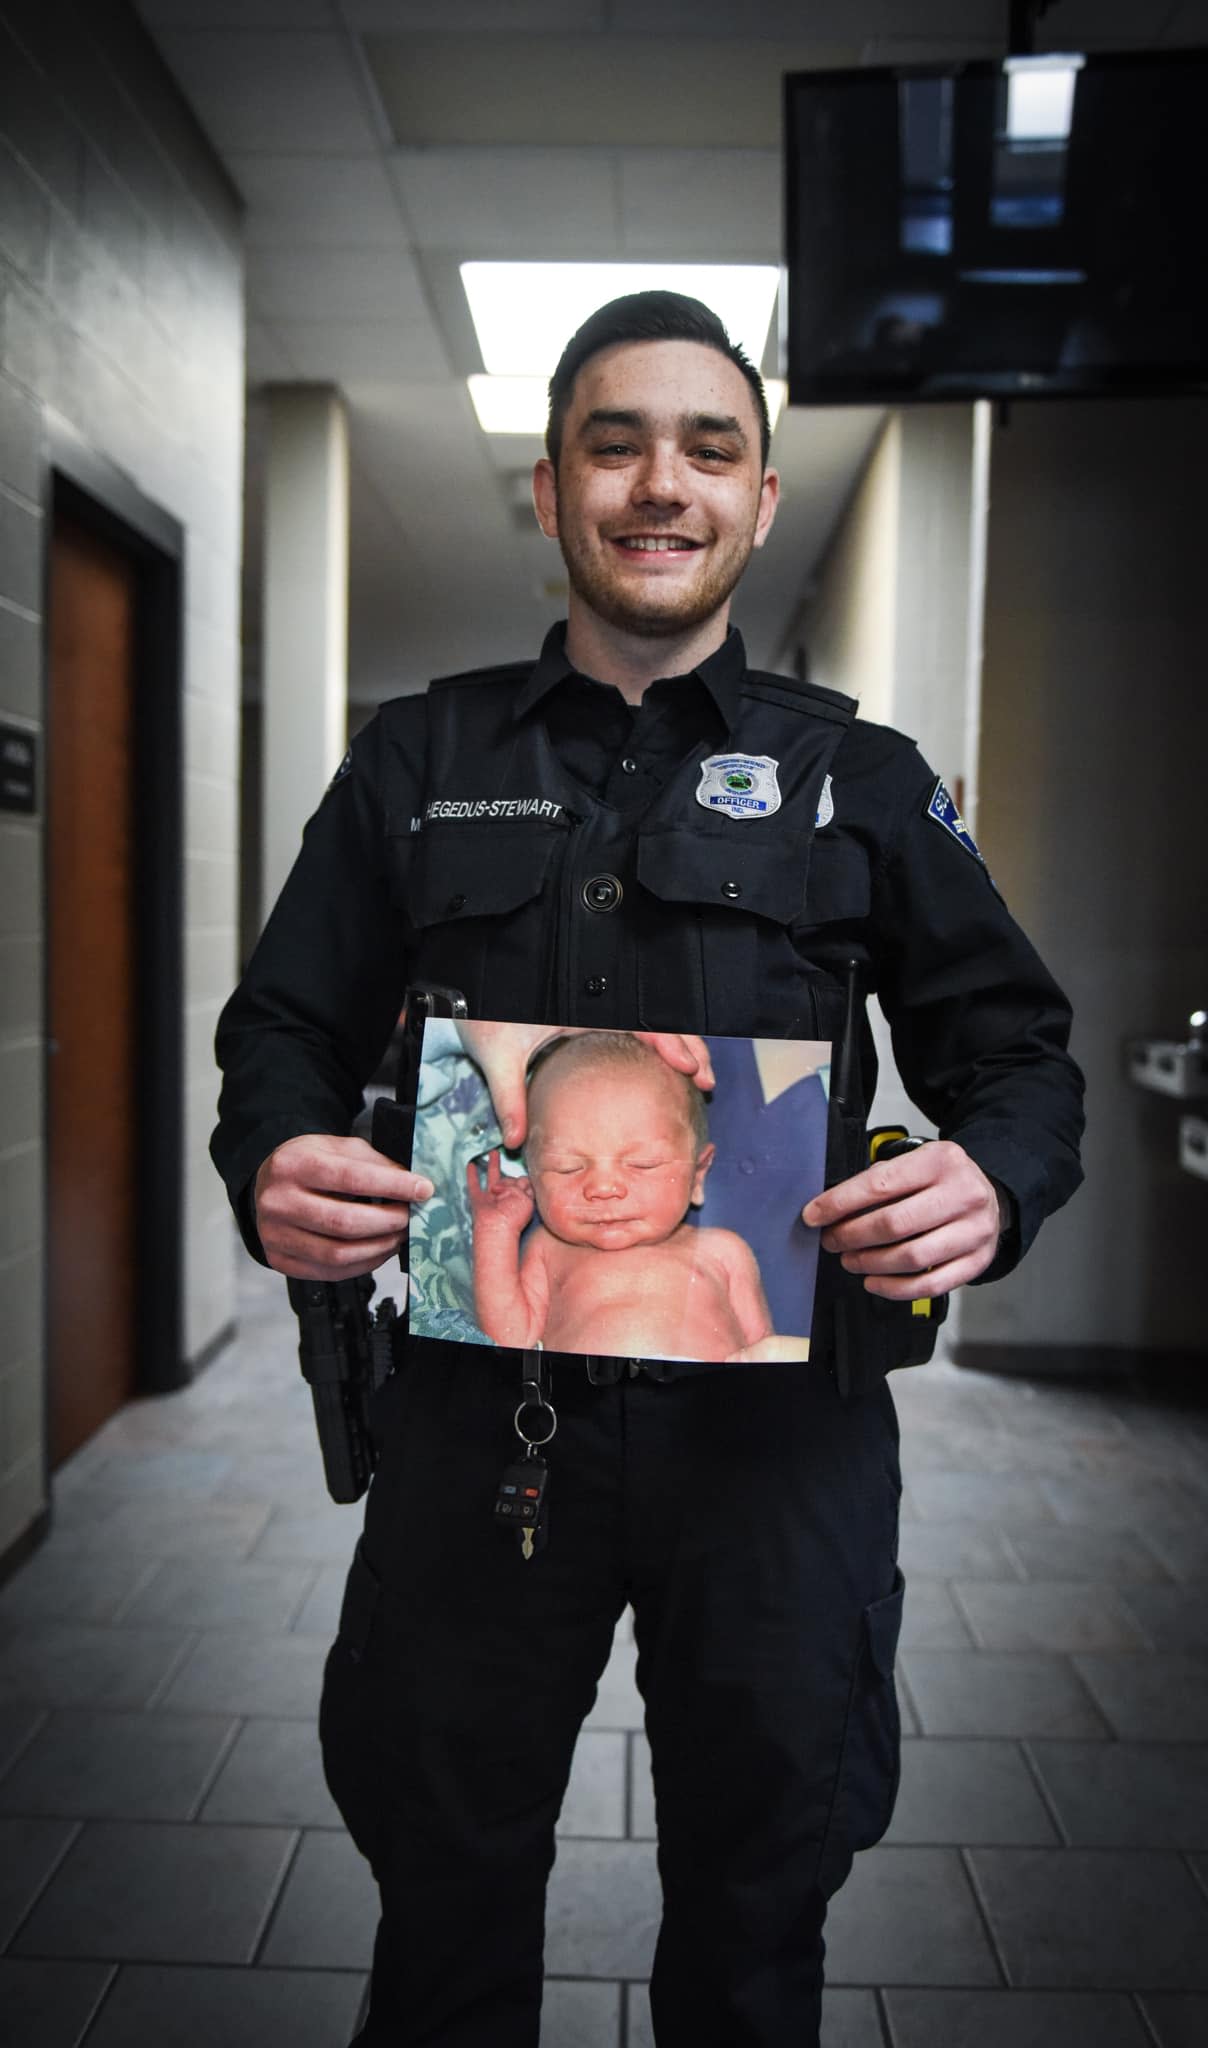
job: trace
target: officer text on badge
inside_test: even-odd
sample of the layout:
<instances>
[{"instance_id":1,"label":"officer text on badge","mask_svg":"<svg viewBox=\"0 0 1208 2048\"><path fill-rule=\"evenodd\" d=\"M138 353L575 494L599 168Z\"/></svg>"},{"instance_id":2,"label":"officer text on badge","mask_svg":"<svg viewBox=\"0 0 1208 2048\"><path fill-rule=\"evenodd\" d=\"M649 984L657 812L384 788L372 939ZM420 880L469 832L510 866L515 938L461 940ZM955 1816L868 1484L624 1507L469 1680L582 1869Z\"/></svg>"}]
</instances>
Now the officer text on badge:
<instances>
[{"instance_id":1,"label":"officer text on badge","mask_svg":"<svg viewBox=\"0 0 1208 2048\"><path fill-rule=\"evenodd\" d=\"M701 777L695 798L702 807L739 819L769 816L781 807L781 795L777 779L777 762L773 757L737 755L709 756L701 765Z\"/></svg>"}]
</instances>

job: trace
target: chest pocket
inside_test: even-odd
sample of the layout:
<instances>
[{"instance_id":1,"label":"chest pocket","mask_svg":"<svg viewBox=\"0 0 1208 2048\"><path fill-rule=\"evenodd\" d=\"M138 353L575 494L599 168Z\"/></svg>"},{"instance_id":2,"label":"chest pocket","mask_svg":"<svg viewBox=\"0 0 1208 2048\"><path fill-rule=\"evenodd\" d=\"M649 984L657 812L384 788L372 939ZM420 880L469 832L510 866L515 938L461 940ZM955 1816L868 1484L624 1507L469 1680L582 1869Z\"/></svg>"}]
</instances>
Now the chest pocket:
<instances>
[{"instance_id":1,"label":"chest pocket","mask_svg":"<svg viewBox=\"0 0 1208 2048\"><path fill-rule=\"evenodd\" d=\"M638 877L648 896L666 912L664 940L643 968L643 1020L659 1028L683 1028L685 988L696 992L707 1030L723 1034L834 1038L843 1017L836 970L852 949L848 928L867 916L870 898L868 867L860 847L839 843L787 846L752 836L744 841L740 825L732 835L668 832L644 836L638 851Z\"/></svg>"},{"instance_id":2,"label":"chest pocket","mask_svg":"<svg viewBox=\"0 0 1208 2048\"><path fill-rule=\"evenodd\" d=\"M503 831L460 825L428 828L400 844L391 843L392 885L415 938L409 977L452 986L464 993L472 1016L509 1020L538 1014L533 1005L544 995L546 946L541 905L561 835L548 829Z\"/></svg>"}]
</instances>

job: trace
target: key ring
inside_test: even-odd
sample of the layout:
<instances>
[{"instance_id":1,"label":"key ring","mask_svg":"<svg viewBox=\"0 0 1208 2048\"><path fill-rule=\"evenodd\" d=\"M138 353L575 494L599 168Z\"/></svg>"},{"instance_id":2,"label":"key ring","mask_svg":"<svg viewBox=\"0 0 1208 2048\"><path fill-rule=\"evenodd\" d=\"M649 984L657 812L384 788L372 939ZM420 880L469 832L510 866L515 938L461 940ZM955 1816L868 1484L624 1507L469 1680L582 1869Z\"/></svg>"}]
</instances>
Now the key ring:
<instances>
[{"instance_id":1,"label":"key ring","mask_svg":"<svg viewBox=\"0 0 1208 2048\"><path fill-rule=\"evenodd\" d=\"M517 1406L514 1417L514 1426L517 1436L531 1449L537 1449L549 1443L557 1429L557 1416L552 1404L548 1399L540 1398L536 1400L524 1400ZM530 1407L548 1413L550 1420L550 1426L546 1435L540 1437L527 1435L520 1423L520 1418Z\"/></svg>"}]
</instances>

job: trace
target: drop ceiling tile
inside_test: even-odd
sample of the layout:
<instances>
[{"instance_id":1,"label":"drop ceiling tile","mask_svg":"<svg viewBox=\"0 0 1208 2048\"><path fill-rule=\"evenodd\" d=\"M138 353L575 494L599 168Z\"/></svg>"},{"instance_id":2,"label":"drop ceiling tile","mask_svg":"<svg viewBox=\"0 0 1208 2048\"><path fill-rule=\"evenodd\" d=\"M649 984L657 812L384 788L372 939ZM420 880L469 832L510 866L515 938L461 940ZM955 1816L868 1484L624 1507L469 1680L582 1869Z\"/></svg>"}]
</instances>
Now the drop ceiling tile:
<instances>
[{"instance_id":1,"label":"drop ceiling tile","mask_svg":"<svg viewBox=\"0 0 1208 2048\"><path fill-rule=\"evenodd\" d=\"M330 0L135 0L136 10L150 27L167 26L204 29L327 28L331 22Z\"/></svg>"},{"instance_id":2,"label":"drop ceiling tile","mask_svg":"<svg viewBox=\"0 0 1208 2048\"><path fill-rule=\"evenodd\" d=\"M887 30L895 7L900 16L902 0L813 0L808 9L798 0L747 0L739 7L731 0L663 0L653 10L646 0L613 0L609 24L614 35L629 37L675 36L678 32L745 41L764 38L805 36L820 48L829 42L848 43L854 38ZM918 11L930 13L961 4L961 0L925 0Z\"/></svg>"},{"instance_id":3,"label":"drop ceiling tile","mask_svg":"<svg viewBox=\"0 0 1208 2048\"><path fill-rule=\"evenodd\" d=\"M161 51L217 150L278 155L296 150L302 136L311 154L352 154L373 150L376 142L346 39L335 33L186 30L167 28L156 34Z\"/></svg>"},{"instance_id":4,"label":"drop ceiling tile","mask_svg":"<svg viewBox=\"0 0 1208 2048\"><path fill-rule=\"evenodd\" d=\"M1208 0L1182 0L1155 40L1164 46L1179 47L1208 44Z\"/></svg>"},{"instance_id":5,"label":"drop ceiling tile","mask_svg":"<svg viewBox=\"0 0 1208 2048\"><path fill-rule=\"evenodd\" d=\"M752 261L778 262L781 248L781 165L776 151L628 150L619 155L622 247L625 255L657 254L669 261L699 254L721 259L740 255Z\"/></svg>"},{"instance_id":6,"label":"drop ceiling tile","mask_svg":"<svg viewBox=\"0 0 1208 2048\"><path fill-rule=\"evenodd\" d=\"M310 321L283 327L283 336L298 376L305 380L330 381L349 386L395 382L402 379L443 381L448 375L448 362L429 324L397 321ZM415 477L408 471L409 486Z\"/></svg>"},{"instance_id":7,"label":"drop ceiling tile","mask_svg":"<svg viewBox=\"0 0 1208 2048\"><path fill-rule=\"evenodd\" d=\"M247 245L290 246L395 247L407 239L397 200L380 156L249 155L230 153L226 164L249 210L244 224Z\"/></svg>"},{"instance_id":8,"label":"drop ceiling tile","mask_svg":"<svg viewBox=\"0 0 1208 2048\"><path fill-rule=\"evenodd\" d=\"M508 0L505 19L501 21L500 0L344 0L342 11L351 26L356 30L407 33L454 33L498 31L502 27L518 33L549 32L592 32L603 28L607 11L605 0Z\"/></svg>"},{"instance_id":9,"label":"drop ceiling tile","mask_svg":"<svg viewBox=\"0 0 1208 2048\"><path fill-rule=\"evenodd\" d=\"M422 291L412 257L404 248L392 251L330 246L315 250L263 245L248 251L247 282L249 303L257 316L270 320L298 321L329 320L336 316L346 321L427 318Z\"/></svg>"},{"instance_id":10,"label":"drop ceiling tile","mask_svg":"<svg viewBox=\"0 0 1208 2048\"><path fill-rule=\"evenodd\" d=\"M423 249L452 249L465 257L503 256L554 259L618 254L615 157L608 150L438 149L394 151L390 166L416 243Z\"/></svg>"},{"instance_id":11,"label":"drop ceiling tile","mask_svg":"<svg viewBox=\"0 0 1208 2048\"><path fill-rule=\"evenodd\" d=\"M603 147L776 147L779 140L782 73L814 63L858 63L861 41L825 42L801 33L785 41L712 37L695 33L644 38L640 45L585 35L365 36L365 50L387 119L400 147Z\"/></svg>"}]
</instances>

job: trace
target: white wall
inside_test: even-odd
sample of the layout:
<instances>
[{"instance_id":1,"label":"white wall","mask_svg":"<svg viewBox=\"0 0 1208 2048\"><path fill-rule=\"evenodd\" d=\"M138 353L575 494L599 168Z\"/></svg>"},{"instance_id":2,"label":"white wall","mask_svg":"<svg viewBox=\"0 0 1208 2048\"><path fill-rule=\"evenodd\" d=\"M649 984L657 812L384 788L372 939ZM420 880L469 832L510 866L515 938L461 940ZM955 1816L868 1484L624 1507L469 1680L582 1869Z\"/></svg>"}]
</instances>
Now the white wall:
<instances>
[{"instance_id":1,"label":"white wall","mask_svg":"<svg viewBox=\"0 0 1208 2048\"><path fill-rule=\"evenodd\" d=\"M811 681L859 697L863 716L887 723L893 695L901 489L901 416L889 415L825 556L803 623Z\"/></svg>"},{"instance_id":2,"label":"white wall","mask_svg":"<svg viewBox=\"0 0 1208 2048\"><path fill-rule=\"evenodd\" d=\"M187 1352L195 1356L232 1316L233 1258L225 1198L205 1155L215 1093L210 1042L217 1009L235 974L238 729L238 576L243 414L243 294L237 206L193 120L133 14L115 0L0 0L0 715L40 735L43 712L43 422L49 408L186 528L185 708L186 910L186 1155L180 1166L185 1187ZM44 1097L42 820L0 813L0 1486L0 1556L43 1506L42 1207Z\"/></svg>"},{"instance_id":3,"label":"white wall","mask_svg":"<svg viewBox=\"0 0 1208 2048\"><path fill-rule=\"evenodd\" d=\"M1204 792L1208 758L1208 402L1168 401L1017 406L992 440L979 838L1003 894L1075 1002L1077 1053L1088 1078L1087 1183L1071 1205L1048 1225L1017 1276L966 1298L964 1334L984 1343L1205 1350L1208 1346L1204 1251L1208 1239L1208 1188L1175 1165L1176 1104L1138 1093L1125 1079L1121 1046L1129 1034L1180 1036L1190 1008L1208 1001L1208 862Z\"/></svg>"},{"instance_id":4,"label":"white wall","mask_svg":"<svg viewBox=\"0 0 1208 2048\"><path fill-rule=\"evenodd\" d=\"M859 698L861 717L891 725L917 739L925 755L961 795L971 827L976 753L976 665L980 654L981 534L984 488L984 423L968 405L918 407L891 414L829 548L802 623L813 680ZM887 1026L874 999L869 1005L880 1070L873 1123L900 1123L920 1135L933 1131L908 1099L894 1065Z\"/></svg>"}]
</instances>

